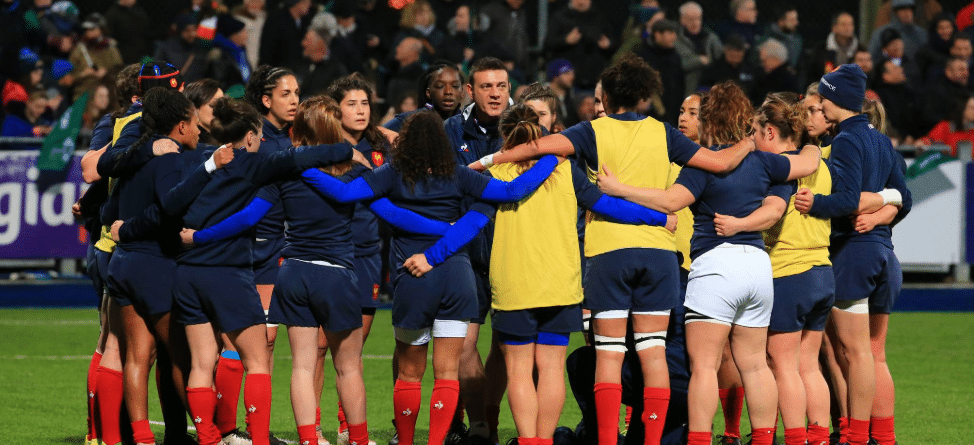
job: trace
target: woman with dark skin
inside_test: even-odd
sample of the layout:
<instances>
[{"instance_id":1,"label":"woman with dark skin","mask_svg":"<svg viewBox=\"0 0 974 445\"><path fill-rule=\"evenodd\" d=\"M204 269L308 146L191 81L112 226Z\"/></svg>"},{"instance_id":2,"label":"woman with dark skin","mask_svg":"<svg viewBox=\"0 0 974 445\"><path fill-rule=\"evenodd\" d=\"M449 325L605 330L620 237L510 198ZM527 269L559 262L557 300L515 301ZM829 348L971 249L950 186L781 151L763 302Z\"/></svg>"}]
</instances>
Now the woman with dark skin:
<instances>
[{"instance_id":1,"label":"woman with dark skin","mask_svg":"<svg viewBox=\"0 0 974 445\"><path fill-rule=\"evenodd\" d=\"M421 99L424 105L418 109L432 109L444 120L458 113L463 97L462 87L464 79L463 75L455 65L444 61L438 61L428 68L421 81L417 97ZM401 128L405 119L419 110L399 114L382 126L387 129L398 132Z\"/></svg>"}]
</instances>

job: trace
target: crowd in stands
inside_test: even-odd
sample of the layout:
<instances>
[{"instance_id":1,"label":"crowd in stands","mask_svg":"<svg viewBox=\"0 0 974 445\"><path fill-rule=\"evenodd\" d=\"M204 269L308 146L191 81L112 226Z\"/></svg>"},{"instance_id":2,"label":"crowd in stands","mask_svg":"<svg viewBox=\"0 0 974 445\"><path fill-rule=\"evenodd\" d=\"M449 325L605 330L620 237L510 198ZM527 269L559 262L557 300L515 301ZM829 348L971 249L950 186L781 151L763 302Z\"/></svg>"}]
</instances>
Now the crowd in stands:
<instances>
[{"instance_id":1,"label":"crowd in stands","mask_svg":"<svg viewBox=\"0 0 974 445\"><path fill-rule=\"evenodd\" d=\"M109 86L122 66L151 58L170 62L190 82L204 78L216 79L225 91L247 81L253 69L262 64L290 68L297 74L303 98L322 93L336 78L360 71L373 84L386 118L423 106L428 98L417 95L418 82L427 66L441 59L468 69L473 60L490 56L505 61L515 88L537 81L548 82L559 95L559 124L566 127L593 116L591 94L599 73L613 60L628 52L636 53L662 74L664 92L644 106L646 113L675 125L682 98L727 79L738 83L755 104L772 91L802 92L804 86L843 63L857 63L869 77L868 87L882 100L890 116L890 137L902 144L949 143L970 139L971 123L963 114L972 91L971 3L955 12L933 0L886 0L877 12L869 41L860 41L854 11L836 11L831 18L831 30L822 41L805 40L799 32L799 12L795 2L777 4L771 14L759 11L754 0L730 0L726 20L716 20L721 11L708 11L694 1L671 5L652 0L632 2L624 27L614 23L611 8L625 8L625 2L552 1L543 41L533 47L538 33L527 0L448 1L444 0L338 0L326 2L307 0L193 0L169 17L151 17L137 0L118 0L106 10L85 10L68 0L0 0L0 18L4 31L0 45L0 80L2 87L2 136L45 136L53 120L86 92L90 98L85 126L88 130L115 99ZM158 19L169 22L167 35L154 35ZM23 148L5 143L2 148Z\"/></svg>"}]
</instances>

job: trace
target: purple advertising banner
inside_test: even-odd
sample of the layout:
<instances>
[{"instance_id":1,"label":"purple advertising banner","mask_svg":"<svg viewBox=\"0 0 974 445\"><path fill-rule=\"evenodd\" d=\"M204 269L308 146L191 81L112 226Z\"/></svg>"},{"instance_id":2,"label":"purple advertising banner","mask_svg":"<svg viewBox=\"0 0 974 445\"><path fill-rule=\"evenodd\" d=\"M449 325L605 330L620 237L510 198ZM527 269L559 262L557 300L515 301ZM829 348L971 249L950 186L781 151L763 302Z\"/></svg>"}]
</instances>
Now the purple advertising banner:
<instances>
[{"instance_id":1,"label":"purple advertising banner","mask_svg":"<svg viewBox=\"0 0 974 445\"><path fill-rule=\"evenodd\" d=\"M44 193L39 193L37 182L42 175L36 166L38 151L10 151L0 153L0 258L15 259L48 258L84 258L87 250L88 234L72 214L71 207L89 186L82 179L80 164L81 155L76 154L62 179L47 187Z\"/></svg>"}]
</instances>

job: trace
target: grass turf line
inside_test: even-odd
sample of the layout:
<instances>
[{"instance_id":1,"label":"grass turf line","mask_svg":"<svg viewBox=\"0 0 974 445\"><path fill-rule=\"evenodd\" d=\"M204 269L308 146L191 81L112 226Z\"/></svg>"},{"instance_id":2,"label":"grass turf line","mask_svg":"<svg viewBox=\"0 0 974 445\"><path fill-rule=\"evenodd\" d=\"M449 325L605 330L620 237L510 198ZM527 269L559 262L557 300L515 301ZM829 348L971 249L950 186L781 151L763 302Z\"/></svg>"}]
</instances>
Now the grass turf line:
<instances>
[{"instance_id":1,"label":"grass turf line","mask_svg":"<svg viewBox=\"0 0 974 445\"><path fill-rule=\"evenodd\" d=\"M0 310L0 393L5 395L0 406L0 443L82 444L85 431L85 374L97 337L97 323L86 322L97 319L96 311L88 309L43 310ZM887 357L897 385L897 432L900 443L931 445L968 443L968 419L974 418L974 378L970 371L974 366L974 314L897 313L892 316ZM389 360L394 344L389 311L379 311L363 354L375 357L366 360L364 369L368 399L368 417L373 440L381 444L392 436L392 378ZM289 399L290 353L285 330L280 329L276 351L271 430L284 439L297 440ZM322 399L323 423L327 438L335 442L337 399L333 384L327 385ZM425 441L428 425L428 398L432 388L432 369L428 368L423 387L424 397L418 424L417 442ZM567 399L560 424L573 427L581 417L568 388ZM506 400L502 404L500 427L502 441L516 435ZM161 420L156 394L150 389L150 420ZM722 432L722 418L719 413L715 418L715 432ZM334 381L334 369L326 367L326 382ZM574 335L569 351L581 344L581 336ZM741 430L746 434L750 429L745 414ZM485 355L489 345L485 337L479 345ZM238 411L240 428L245 426L242 407ZM152 426L161 441L162 426Z\"/></svg>"}]
</instances>

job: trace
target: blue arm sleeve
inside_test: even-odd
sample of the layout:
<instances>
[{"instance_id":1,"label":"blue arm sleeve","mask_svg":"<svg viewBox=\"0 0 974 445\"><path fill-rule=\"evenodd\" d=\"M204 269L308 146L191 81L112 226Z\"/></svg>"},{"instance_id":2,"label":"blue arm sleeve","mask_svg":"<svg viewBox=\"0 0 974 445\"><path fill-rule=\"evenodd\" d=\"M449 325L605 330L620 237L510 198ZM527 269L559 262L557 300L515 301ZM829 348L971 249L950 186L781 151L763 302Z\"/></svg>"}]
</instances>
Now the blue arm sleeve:
<instances>
[{"instance_id":1,"label":"blue arm sleeve","mask_svg":"<svg viewBox=\"0 0 974 445\"><path fill-rule=\"evenodd\" d=\"M516 202L525 198L536 190L548 177L554 170L558 163L557 157L550 155L546 155L537 161L533 167L510 182L506 182L494 179L490 180L479 198L491 201L500 202Z\"/></svg>"},{"instance_id":2,"label":"blue arm sleeve","mask_svg":"<svg viewBox=\"0 0 974 445\"><path fill-rule=\"evenodd\" d=\"M439 241L424 252L429 264L435 266L440 264L460 250L476 237L480 230L489 223L489 218L485 215L475 210L469 211L454 224L450 228Z\"/></svg>"},{"instance_id":3,"label":"blue arm sleeve","mask_svg":"<svg viewBox=\"0 0 974 445\"><path fill-rule=\"evenodd\" d=\"M355 202L375 197L375 194L369 184L361 177L357 178L350 182L346 183L319 170L315 169L307 169L302 173L302 177L305 182L327 197L335 201L343 203Z\"/></svg>"},{"instance_id":4,"label":"blue arm sleeve","mask_svg":"<svg viewBox=\"0 0 974 445\"><path fill-rule=\"evenodd\" d=\"M194 233L193 240L195 244L205 244L214 241L234 236L256 225L260 220L272 207L271 203L259 197L255 197L248 205L247 207L214 225L198 231Z\"/></svg>"},{"instance_id":5,"label":"blue arm sleeve","mask_svg":"<svg viewBox=\"0 0 974 445\"><path fill-rule=\"evenodd\" d=\"M451 225L448 223L427 218L412 211L395 206L388 198L382 198L375 201L369 205L370 210L379 217L398 229L417 234L437 236L442 236L447 232Z\"/></svg>"},{"instance_id":6,"label":"blue arm sleeve","mask_svg":"<svg viewBox=\"0 0 974 445\"><path fill-rule=\"evenodd\" d=\"M590 210L601 215L612 219L616 222L631 224L641 224L653 226L665 226L667 219L667 215L652 209L643 207L625 200L605 195L597 200Z\"/></svg>"}]
</instances>

